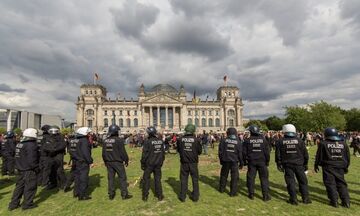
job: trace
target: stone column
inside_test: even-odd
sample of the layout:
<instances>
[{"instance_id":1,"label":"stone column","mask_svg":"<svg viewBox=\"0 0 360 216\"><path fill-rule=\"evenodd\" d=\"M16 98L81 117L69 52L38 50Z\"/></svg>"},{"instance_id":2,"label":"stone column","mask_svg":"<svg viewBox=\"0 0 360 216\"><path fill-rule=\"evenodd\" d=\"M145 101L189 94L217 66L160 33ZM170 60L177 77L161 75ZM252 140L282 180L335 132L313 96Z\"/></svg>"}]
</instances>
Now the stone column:
<instances>
[{"instance_id":1,"label":"stone column","mask_svg":"<svg viewBox=\"0 0 360 216\"><path fill-rule=\"evenodd\" d=\"M149 123L150 125L148 126L153 126L153 113L152 106L150 106L149 109L150 113L149 114Z\"/></svg>"},{"instance_id":2,"label":"stone column","mask_svg":"<svg viewBox=\"0 0 360 216\"><path fill-rule=\"evenodd\" d=\"M7 112L7 131L11 131L12 130L11 123L12 118L12 114L10 109L8 109Z\"/></svg>"},{"instance_id":3,"label":"stone column","mask_svg":"<svg viewBox=\"0 0 360 216\"><path fill-rule=\"evenodd\" d=\"M161 128L160 121L160 106L157 106L157 127L160 128Z\"/></svg>"},{"instance_id":4,"label":"stone column","mask_svg":"<svg viewBox=\"0 0 360 216\"><path fill-rule=\"evenodd\" d=\"M141 127L144 128L145 127L144 123L145 115L145 108L146 107L142 106L141 111Z\"/></svg>"},{"instance_id":5,"label":"stone column","mask_svg":"<svg viewBox=\"0 0 360 216\"><path fill-rule=\"evenodd\" d=\"M166 111L165 116L165 129L168 129L168 106L165 107L165 113Z\"/></svg>"},{"instance_id":6,"label":"stone column","mask_svg":"<svg viewBox=\"0 0 360 216\"><path fill-rule=\"evenodd\" d=\"M173 128L174 130L176 121L175 120L175 116L176 112L175 111L176 107L174 105L172 108L173 115L172 122Z\"/></svg>"}]
</instances>

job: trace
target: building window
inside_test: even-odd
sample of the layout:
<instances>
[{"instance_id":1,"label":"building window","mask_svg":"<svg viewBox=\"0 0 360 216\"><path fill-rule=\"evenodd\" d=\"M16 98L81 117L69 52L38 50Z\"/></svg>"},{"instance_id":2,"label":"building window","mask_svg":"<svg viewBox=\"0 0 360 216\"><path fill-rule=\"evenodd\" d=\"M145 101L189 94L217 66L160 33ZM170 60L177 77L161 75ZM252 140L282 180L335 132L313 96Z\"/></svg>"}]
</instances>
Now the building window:
<instances>
[{"instance_id":1,"label":"building window","mask_svg":"<svg viewBox=\"0 0 360 216\"><path fill-rule=\"evenodd\" d=\"M107 110L105 110L104 113L105 116L109 115L108 114Z\"/></svg>"},{"instance_id":2,"label":"building window","mask_svg":"<svg viewBox=\"0 0 360 216\"><path fill-rule=\"evenodd\" d=\"M104 126L105 128L109 126L108 123L108 119L105 118L104 121Z\"/></svg>"},{"instance_id":3,"label":"building window","mask_svg":"<svg viewBox=\"0 0 360 216\"><path fill-rule=\"evenodd\" d=\"M136 117L134 120L134 127L138 127L138 119Z\"/></svg>"},{"instance_id":4,"label":"building window","mask_svg":"<svg viewBox=\"0 0 360 216\"><path fill-rule=\"evenodd\" d=\"M217 117L215 121L216 127L220 127L220 119L218 118Z\"/></svg>"},{"instance_id":5,"label":"building window","mask_svg":"<svg viewBox=\"0 0 360 216\"><path fill-rule=\"evenodd\" d=\"M202 118L202 122L201 125L202 127L206 127L206 119L204 118Z\"/></svg>"},{"instance_id":6,"label":"building window","mask_svg":"<svg viewBox=\"0 0 360 216\"><path fill-rule=\"evenodd\" d=\"M88 120L88 122L87 126L90 128L94 127L93 126L93 121L92 120Z\"/></svg>"},{"instance_id":7,"label":"building window","mask_svg":"<svg viewBox=\"0 0 360 216\"><path fill-rule=\"evenodd\" d=\"M94 94L97 95L97 91L95 89Z\"/></svg>"},{"instance_id":8,"label":"building window","mask_svg":"<svg viewBox=\"0 0 360 216\"><path fill-rule=\"evenodd\" d=\"M219 111L218 110L215 112L216 116L219 116Z\"/></svg>"},{"instance_id":9,"label":"building window","mask_svg":"<svg viewBox=\"0 0 360 216\"><path fill-rule=\"evenodd\" d=\"M229 109L231 110L228 110L228 116L235 116L235 111L233 109Z\"/></svg>"},{"instance_id":10,"label":"building window","mask_svg":"<svg viewBox=\"0 0 360 216\"><path fill-rule=\"evenodd\" d=\"M126 121L127 125L127 127L131 127L131 121L129 117Z\"/></svg>"},{"instance_id":11,"label":"building window","mask_svg":"<svg viewBox=\"0 0 360 216\"><path fill-rule=\"evenodd\" d=\"M202 111L202 116L203 116L207 115L205 114L205 110Z\"/></svg>"},{"instance_id":12,"label":"building window","mask_svg":"<svg viewBox=\"0 0 360 216\"><path fill-rule=\"evenodd\" d=\"M87 110L86 111L86 115L90 116L94 115L94 110L90 109L89 109Z\"/></svg>"},{"instance_id":13,"label":"building window","mask_svg":"<svg viewBox=\"0 0 360 216\"><path fill-rule=\"evenodd\" d=\"M90 90L90 95L92 95L92 90Z\"/></svg>"},{"instance_id":14,"label":"building window","mask_svg":"<svg viewBox=\"0 0 360 216\"><path fill-rule=\"evenodd\" d=\"M199 119L197 117L195 120L195 126L198 127L199 127Z\"/></svg>"},{"instance_id":15,"label":"building window","mask_svg":"<svg viewBox=\"0 0 360 216\"><path fill-rule=\"evenodd\" d=\"M209 127L213 127L213 119L211 117L208 121L208 125Z\"/></svg>"},{"instance_id":16,"label":"building window","mask_svg":"<svg viewBox=\"0 0 360 216\"><path fill-rule=\"evenodd\" d=\"M119 125L120 127L124 127L124 123L123 119L119 119Z\"/></svg>"},{"instance_id":17,"label":"building window","mask_svg":"<svg viewBox=\"0 0 360 216\"><path fill-rule=\"evenodd\" d=\"M88 90L86 90L85 92L86 96L88 94Z\"/></svg>"},{"instance_id":18,"label":"building window","mask_svg":"<svg viewBox=\"0 0 360 216\"><path fill-rule=\"evenodd\" d=\"M121 110L119 112L121 117L123 115L123 111Z\"/></svg>"},{"instance_id":19,"label":"building window","mask_svg":"<svg viewBox=\"0 0 360 216\"><path fill-rule=\"evenodd\" d=\"M112 114L112 116L115 116L115 111L113 109Z\"/></svg>"},{"instance_id":20,"label":"building window","mask_svg":"<svg viewBox=\"0 0 360 216\"><path fill-rule=\"evenodd\" d=\"M128 116L130 116L130 110L128 110L127 113Z\"/></svg>"},{"instance_id":21,"label":"building window","mask_svg":"<svg viewBox=\"0 0 360 216\"><path fill-rule=\"evenodd\" d=\"M209 111L209 115L211 116L212 115L212 111L210 109Z\"/></svg>"},{"instance_id":22,"label":"building window","mask_svg":"<svg viewBox=\"0 0 360 216\"><path fill-rule=\"evenodd\" d=\"M192 124L192 119L190 118L188 118L188 124Z\"/></svg>"},{"instance_id":23,"label":"building window","mask_svg":"<svg viewBox=\"0 0 360 216\"><path fill-rule=\"evenodd\" d=\"M137 110L135 110L134 113L135 116L137 116Z\"/></svg>"},{"instance_id":24,"label":"building window","mask_svg":"<svg viewBox=\"0 0 360 216\"><path fill-rule=\"evenodd\" d=\"M188 116L191 116L192 114L191 110L188 111Z\"/></svg>"},{"instance_id":25,"label":"building window","mask_svg":"<svg viewBox=\"0 0 360 216\"><path fill-rule=\"evenodd\" d=\"M234 127L234 120L233 119L229 119L229 125L230 127Z\"/></svg>"},{"instance_id":26,"label":"building window","mask_svg":"<svg viewBox=\"0 0 360 216\"><path fill-rule=\"evenodd\" d=\"M114 125L116 124L115 119L116 118L112 118L111 120L113 126Z\"/></svg>"},{"instance_id":27,"label":"building window","mask_svg":"<svg viewBox=\"0 0 360 216\"><path fill-rule=\"evenodd\" d=\"M198 110L195 110L195 116L198 116Z\"/></svg>"}]
</instances>

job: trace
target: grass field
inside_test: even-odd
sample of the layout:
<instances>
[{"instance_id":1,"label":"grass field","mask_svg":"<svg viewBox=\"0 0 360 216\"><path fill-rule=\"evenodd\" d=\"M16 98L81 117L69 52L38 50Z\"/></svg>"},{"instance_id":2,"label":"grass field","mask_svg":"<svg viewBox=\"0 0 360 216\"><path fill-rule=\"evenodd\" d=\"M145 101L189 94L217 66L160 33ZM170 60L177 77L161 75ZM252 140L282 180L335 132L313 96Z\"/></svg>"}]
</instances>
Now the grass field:
<instances>
[{"instance_id":1,"label":"grass field","mask_svg":"<svg viewBox=\"0 0 360 216\"><path fill-rule=\"evenodd\" d=\"M239 185L239 196L230 198L227 193L221 194L217 192L220 167L217 157L217 149L210 149L210 156L201 156L199 164L200 180L200 202L194 203L188 198L185 203L178 202L177 195L180 189L179 174L179 157L175 154L168 154L163 167L162 184L165 197L164 201L158 202L151 191L148 202L142 202L141 197L141 191L139 184L142 173L139 162L141 153L140 149L127 149L131 161L127 170L129 190L134 197L130 200L122 201L118 189L116 199L110 202L107 193L107 173L101 158L101 148L95 148L93 154L96 166L90 171L90 190L93 200L80 202L72 197L72 192L66 193L54 190L48 192L39 187L35 201L40 206L34 210L23 211L19 208L10 213L7 209L14 187L15 178L1 177L0 181L0 215L102 215L220 215L346 215L359 215L360 205L360 159L353 156L349 172L346 176L351 199L351 209L346 209L341 207L336 209L327 205L328 201L322 179L321 174L310 171L308 175L310 195L313 203L309 205L292 206L286 203L288 196L282 173L277 171L274 160L273 151L270 166L270 187L272 200L266 203L261 200L261 192L258 179L255 200L249 200L246 195L246 171L241 171ZM309 151L311 157L309 168L313 168L314 155L317 147L312 147ZM302 200L299 194L298 198Z\"/></svg>"}]
</instances>

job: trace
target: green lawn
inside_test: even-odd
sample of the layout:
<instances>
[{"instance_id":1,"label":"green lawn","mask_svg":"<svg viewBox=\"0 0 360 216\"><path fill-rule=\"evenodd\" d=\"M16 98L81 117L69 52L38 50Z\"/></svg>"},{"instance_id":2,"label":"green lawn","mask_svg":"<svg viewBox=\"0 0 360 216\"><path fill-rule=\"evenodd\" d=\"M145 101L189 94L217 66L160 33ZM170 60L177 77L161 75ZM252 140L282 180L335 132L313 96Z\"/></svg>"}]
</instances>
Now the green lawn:
<instances>
[{"instance_id":1,"label":"green lawn","mask_svg":"<svg viewBox=\"0 0 360 216\"><path fill-rule=\"evenodd\" d=\"M0 215L100 215L207 215L359 215L360 205L360 158L352 157L352 162L349 173L346 177L348 183L351 199L351 209L340 208L336 209L327 205L328 201L322 181L321 173L309 172L309 188L313 203L309 205L292 206L286 203L288 197L282 173L277 171L272 153L270 169L270 185L272 200L266 203L261 200L261 191L257 179L256 200L249 200L246 195L246 174L243 170L240 174L239 190L240 194L236 197L229 197L226 193L222 194L217 192L220 166L217 157L217 150L210 149L210 156L201 156L199 165L200 179L200 199L198 203L194 203L188 198L185 203L178 202L177 195L180 187L179 182L179 157L175 154L168 154L164 163L162 181L165 198L163 202L158 202L156 198L151 195L147 203L141 200L140 178L142 174L139 162L141 149L127 149L131 161L127 170L129 190L134 197L130 200L122 201L118 189L116 198L112 201L108 200L107 189L107 177L106 170L101 159L101 147L92 151L96 166L90 172L90 189L93 200L80 202L73 198L71 192L67 193L60 191L46 191L39 188L35 201L40 206L34 210L23 211L19 209L9 213L7 209L14 187L14 178L0 177ZM316 146L309 149L311 157L309 167L312 168Z\"/></svg>"}]
</instances>

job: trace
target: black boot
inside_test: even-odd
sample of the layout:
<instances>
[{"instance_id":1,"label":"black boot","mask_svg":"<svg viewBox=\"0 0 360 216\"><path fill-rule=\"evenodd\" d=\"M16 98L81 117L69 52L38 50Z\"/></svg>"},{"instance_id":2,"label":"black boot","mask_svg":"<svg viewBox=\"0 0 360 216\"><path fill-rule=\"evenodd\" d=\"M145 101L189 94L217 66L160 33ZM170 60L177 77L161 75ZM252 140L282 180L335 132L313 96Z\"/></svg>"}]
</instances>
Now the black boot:
<instances>
[{"instance_id":1,"label":"black boot","mask_svg":"<svg viewBox=\"0 0 360 216\"><path fill-rule=\"evenodd\" d=\"M335 208L338 208L338 203L335 201L330 201L329 205Z\"/></svg>"},{"instance_id":2,"label":"black boot","mask_svg":"<svg viewBox=\"0 0 360 216\"><path fill-rule=\"evenodd\" d=\"M115 194L109 194L109 199L112 200L115 198Z\"/></svg>"},{"instance_id":3,"label":"black boot","mask_svg":"<svg viewBox=\"0 0 360 216\"><path fill-rule=\"evenodd\" d=\"M306 197L308 198L303 198L303 203L306 204L310 204L313 202L309 199L311 198Z\"/></svg>"},{"instance_id":4,"label":"black boot","mask_svg":"<svg viewBox=\"0 0 360 216\"><path fill-rule=\"evenodd\" d=\"M263 201L266 202L271 200L271 198L269 194L265 194L264 196L263 194Z\"/></svg>"},{"instance_id":5,"label":"black boot","mask_svg":"<svg viewBox=\"0 0 360 216\"><path fill-rule=\"evenodd\" d=\"M350 202L349 201L345 201L345 203L343 200L342 205L342 206L346 208L350 208Z\"/></svg>"},{"instance_id":6,"label":"black boot","mask_svg":"<svg viewBox=\"0 0 360 216\"><path fill-rule=\"evenodd\" d=\"M251 200L254 200L254 194L248 194L248 198Z\"/></svg>"},{"instance_id":7,"label":"black boot","mask_svg":"<svg viewBox=\"0 0 360 216\"><path fill-rule=\"evenodd\" d=\"M128 194L124 196L122 196L122 200L124 200L131 199L133 196L129 194Z\"/></svg>"},{"instance_id":8,"label":"black boot","mask_svg":"<svg viewBox=\"0 0 360 216\"><path fill-rule=\"evenodd\" d=\"M145 203L148 199L148 196L142 196L142 199Z\"/></svg>"},{"instance_id":9,"label":"black boot","mask_svg":"<svg viewBox=\"0 0 360 216\"><path fill-rule=\"evenodd\" d=\"M23 206L22 209L25 210L32 209L38 207L38 205L36 204L32 204L28 206Z\"/></svg>"},{"instance_id":10,"label":"black boot","mask_svg":"<svg viewBox=\"0 0 360 216\"><path fill-rule=\"evenodd\" d=\"M158 201L162 201L164 198L164 196L163 195L159 195L158 197Z\"/></svg>"},{"instance_id":11,"label":"black boot","mask_svg":"<svg viewBox=\"0 0 360 216\"><path fill-rule=\"evenodd\" d=\"M297 198L290 198L287 202L292 205L298 205L298 202Z\"/></svg>"},{"instance_id":12,"label":"black boot","mask_svg":"<svg viewBox=\"0 0 360 216\"><path fill-rule=\"evenodd\" d=\"M92 199L90 196L81 196L83 197L79 197L78 200L80 201L84 201Z\"/></svg>"}]
</instances>

